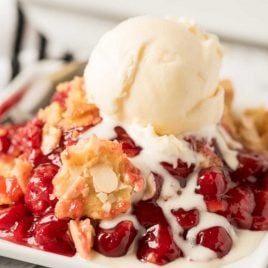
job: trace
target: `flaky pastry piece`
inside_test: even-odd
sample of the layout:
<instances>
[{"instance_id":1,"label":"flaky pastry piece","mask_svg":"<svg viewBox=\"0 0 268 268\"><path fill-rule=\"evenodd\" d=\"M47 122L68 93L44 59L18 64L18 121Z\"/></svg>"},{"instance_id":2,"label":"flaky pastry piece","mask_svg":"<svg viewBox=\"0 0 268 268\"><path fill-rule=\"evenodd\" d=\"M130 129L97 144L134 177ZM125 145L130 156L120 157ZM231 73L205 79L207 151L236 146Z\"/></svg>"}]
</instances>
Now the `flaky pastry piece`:
<instances>
[{"instance_id":1,"label":"flaky pastry piece","mask_svg":"<svg viewBox=\"0 0 268 268\"><path fill-rule=\"evenodd\" d=\"M86 259L90 259L91 255L91 250L93 246L95 233L94 228L91 224L90 219L85 219L83 220L71 220L69 224L69 229L76 249L81 257Z\"/></svg>"},{"instance_id":2,"label":"flaky pastry piece","mask_svg":"<svg viewBox=\"0 0 268 268\"><path fill-rule=\"evenodd\" d=\"M92 126L96 124L100 121L99 111L97 107L93 104L89 103L86 99L84 87L84 82L82 78L76 77L71 81L63 83L58 86L56 90L56 94L51 104L44 109L41 109L38 114L38 118L42 120L45 123L43 129L42 143L41 148L44 154L47 154L57 147L60 141L61 135L63 131L75 128L83 127ZM76 131L72 131L73 135L75 135Z\"/></svg>"},{"instance_id":3,"label":"flaky pastry piece","mask_svg":"<svg viewBox=\"0 0 268 268\"><path fill-rule=\"evenodd\" d=\"M26 190L26 187L30 177L32 171L32 167L29 162L20 158L13 158L12 156L4 155L0 155L0 205L10 205L14 203L19 201L23 196Z\"/></svg>"},{"instance_id":4,"label":"flaky pastry piece","mask_svg":"<svg viewBox=\"0 0 268 268\"><path fill-rule=\"evenodd\" d=\"M68 218L78 219L85 216L95 219L111 219L122 213L126 212L131 207L131 197L133 192L142 191L144 182L139 170L131 163L123 152L121 146L118 142L98 139L96 136L93 136L86 140L81 140L75 145L69 146L61 153L62 166L53 180L54 192L58 200L55 209L56 216L60 218Z\"/></svg>"},{"instance_id":5,"label":"flaky pastry piece","mask_svg":"<svg viewBox=\"0 0 268 268\"><path fill-rule=\"evenodd\" d=\"M237 122L238 133L243 143L250 149L255 151L264 152L268 152L268 110L262 107L257 108L247 109L239 119Z\"/></svg>"},{"instance_id":6,"label":"flaky pastry piece","mask_svg":"<svg viewBox=\"0 0 268 268\"><path fill-rule=\"evenodd\" d=\"M253 151L268 153L268 110L262 107L246 109L242 115L238 116L233 113L232 108L233 101L234 95L234 91L232 83L228 80L222 80L221 84L225 91L225 107L224 114L222 120L222 124L229 132L234 138L240 142L247 148Z\"/></svg>"},{"instance_id":7,"label":"flaky pastry piece","mask_svg":"<svg viewBox=\"0 0 268 268\"><path fill-rule=\"evenodd\" d=\"M225 93L224 96L224 111L223 116L221 120L221 123L233 137L237 139L239 138L237 133L236 120L232 109L233 107L234 91L233 86L230 80L222 80L220 83L221 87L223 88Z\"/></svg>"}]
</instances>

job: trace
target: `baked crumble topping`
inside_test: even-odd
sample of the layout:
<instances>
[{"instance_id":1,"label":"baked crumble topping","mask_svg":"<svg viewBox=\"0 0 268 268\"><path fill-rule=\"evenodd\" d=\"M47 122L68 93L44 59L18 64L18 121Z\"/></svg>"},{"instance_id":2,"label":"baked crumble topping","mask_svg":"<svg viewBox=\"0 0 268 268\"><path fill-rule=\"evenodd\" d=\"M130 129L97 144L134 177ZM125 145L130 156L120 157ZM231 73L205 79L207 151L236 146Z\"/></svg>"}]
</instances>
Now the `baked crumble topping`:
<instances>
[{"instance_id":1,"label":"baked crumble topping","mask_svg":"<svg viewBox=\"0 0 268 268\"><path fill-rule=\"evenodd\" d=\"M250 108L245 110L241 115L236 115L232 110L233 101L234 95L234 89L231 81L227 80L222 80L221 84L225 91L225 106L224 115L222 119L222 123L234 138L241 142L244 146L250 150L265 153L267 154L268 148L268 110L263 107Z\"/></svg>"},{"instance_id":2,"label":"baked crumble topping","mask_svg":"<svg viewBox=\"0 0 268 268\"><path fill-rule=\"evenodd\" d=\"M102 219L113 218L127 211L131 206L131 196L133 192L143 191L143 180L139 170L132 165L123 152L121 146L118 142L114 141L101 140L94 136L87 140L81 140L75 145L69 146L66 150L61 153L62 166L53 180L55 194L59 200L55 208L56 217L63 218L68 217L76 219L85 216L95 219Z\"/></svg>"},{"instance_id":3,"label":"baked crumble topping","mask_svg":"<svg viewBox=\"0 0 268 268\"><path fill-rule=\"evenodd\" d=\"M42 144L41 148L44 154L48 154L52 151L59 145L62 133L64 131L77 128L81 128L95 125L101 120L99 116L99 110L94 104L90 104L86 101L84 87L82 78L76 77L72 81L63 83L58 86L52 103L44 109L41 109L38 114L38 118L42 120L44 124L42 136Z\"/></svg>"}]
</instances>

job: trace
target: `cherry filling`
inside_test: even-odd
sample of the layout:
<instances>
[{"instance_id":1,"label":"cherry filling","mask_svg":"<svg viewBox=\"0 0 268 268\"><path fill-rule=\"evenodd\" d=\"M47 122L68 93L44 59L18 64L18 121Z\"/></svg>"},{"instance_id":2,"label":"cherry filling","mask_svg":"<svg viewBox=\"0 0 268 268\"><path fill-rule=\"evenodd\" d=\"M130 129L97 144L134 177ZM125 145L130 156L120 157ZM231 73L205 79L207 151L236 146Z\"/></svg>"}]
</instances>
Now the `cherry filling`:
<instances>
[{"instance_id":1,"label":"cherry filling","mask_svg":"<svg viewBox=\"0 0 268 268\"><path fill-rule=\"evenodd\" d=\"M252 214L253 219L252 220L251 230L268 230L268 193L267 189L265 190L256 190L255 193L255 204L256 204Z\"/></svg>"},{"instance_id":2,"label":"cherry filling","mask_svg":"<svg viewBox=\"0 0 268 268\"><path fill-rule=\"evenodd\" d=\"M43 123L40 119L34 118L23 126L17 128L12 138L12 142L13 150L19 154L21 153L26 155L27 157L31 154L33 150L40 150L41 143L42 139L42 133Z\"/></svg>"},{"instance_id":3,"label":"cherry filling","mask_svg":"<svg viewBox=\"0 0 268 268\"><path fill-rule=\"evenodd\" d=\"M199 172L199 174L197 184L198 184L198 188L197 188L196 192L205 196L206 197L213 196L217 196L221 195L225 193L227 189L227 180L226 175L223 170L222 168L216 167L211 167L203 169Z\"/></svg>"},{"instance_id":4,"label":"cherry filling","mask_svg":"<svg viewBox=\"0 0 268 268\"><path fill-rule=\"evenodd\" d=\"M30 212L25 205L21 204L17 204L7 208L0 211L0 236L11 241L22 244L27 245L28 241L33 235L33 231L34 221L33 217Z\"/></svg>"},{"instance_id":5,"label":"cherry filling","mask_svg":"<svg viewBox=\"0 0 268 268\"><path fill-rule=\"evenodd\" d=\"M0 129L0 156L6 158L19 156L29 161L33 169L25 194L21 190L15 177L8 178L0 177L0 192L5 192L13 204L0 210L0 237L18 243L52 252L70 256L75 255L75 249L68 230L69 219L58 219L54 214L54 208L57 200L53 194L53 188L52 181L61 165L60 154L66 147L76 143L80 133L90 126L63 131L59 146L47 156L42 153L41 148L43 121L34 119L22 126L10 126ZM226 166L215 148L215 144L202 139L201 140L191 137L186 139L189 143L193 150L203 155L207 161L205 166L199 171L197 180L196 193L202 195L209 211L224 216L234 225L240 228L256 230L268 230L268 158L263 155L245 151L238 153L239 167L234 171L230 171ZM162 209L157 203L165 179L159 175L153 172L155 190L148 200L136 202L133 207L133 213L141 225L144 232L140 236L131 221L123 221L117 224L114 228L108 229L101 228L96 222L94 248L98 252L109 257L117 257L124 256L136 238L138 247L136 253L138 260L159 265L163 265L183 256L183 252L174 241L171 229ZM223 227L215 226L198 232L195 243L213 250L220 259L229 252L232 246L232 239ZM186 239L187 232L199 224L200 218L199 211L195 208L186 211L178 203L178 208L170 210L180 226L183 230L182 237ZM185 188L188 178L194 172L195 164L189 165L178 158L175 166L167 162L162 162L159 164ZM122 144L123 151L130 157L135 157L141 152L142 148L136 144L122 127L115 127L116 140ZM68 90L57 93L52 100L64 105Z\"/></svg>"},{"instance_id":6,"label":"cherry filling","mask_svg":"<svg viewBox=\"0 0 268 268\"><path fill-rule=\"evenodd\" d=\"M16 156L18 153L18 149L13 147L14 139L15 135L19 126L13 125L6 125L8 126L1 127L0 130L0 155L7 154L11 154Z\"/></svg>"},{"instance_id":7,"label":"cherry filling","mask_svg":"<svg viewBox=\"0 0 268 268\"><path fill-rule=\"evenodd\" d=\"M134 212L137 217L138 221L146 228L146 233L140 240L138 244L138 248L137 255L138 259L146 262L150 262L159 265L163 265L176 259L182 256L182 252L176 245L173 240L171 231L169 226L161 209L155 202L151 201L141 201L134 207Z\"/></svg>"},{"instance_id":8,"label":"cherry filling","mask_svg":"<svg viewBox=\"0 0 268 268\"><path fill-rule=\"evenodd\" d=\"M12 232L13 229L12 229L15 225L26 217L31 215L27 208L24 204L17 204L12 206L11 206L0 211L0 230L4 232Z\"/></svg>"},{"instance_id":9,"label":"cherry filling","mask_svg":"<svg viewBox=\"0 0 268 268\"><path fill-rule=\"evenodd\" d=\"M253 192L250 187L249 187L242 185L231 189L226 195L227 195L228 208L228 212L230 219L231 222L235 225L240 228L248 229L251 227L252 223L252 213L256 204L255 205L255 200Z\"/></svg>"},{"instance_id":10,"label":"cherry filling","mask_svg":"<svg viewBox=\"0 0 268 268\"><path fill-rule=\"evenodd\" d=\"M154 178L154 183L155 187L152 197L151 195L149 199L148 197L148 200L155 201L160 197L161 192L163 184L163 177L158 174L154 173L152 173Z\"/></svg>"},{"instance_id":11,"label":"cherry filling","mask_svg":"<svg viewBox=\"0 0 268 268\"><path fill-rule=\"evenodd\" d=\"M222 258L224 256L231 250L232 244L232 240L230 236L226 230L222 227L212 227L199 232L196 239L196 243L208 248L216 252L218 258Z\"/></svg>"},{"instance_id":12,"label":"cherry filling","mask_svg":"<svg viewBox=\"0 0 268 268\"><path fill-rule=\"evenodd\" d=\"M57 200L53 193L53 188L52 181L58 170L61 165L60 154L67 146L76 143L80 133L91 127L87 126L69 130L63 132L59 146L47 156L43 154L41 148L43 129L44 124L40 119L35 118L23 125L8 125L0 128L0 153L1 161L12 162L14 158L19 156L23 160L28 160L32 167L32 173L26 188L26 192L23 193L15 177L5 178L0 176L0 193L4 193L13 203L8 207L0 209L0 237L7 240L40 249L69 256L73 256L76 252L68 230L68 220L58 220L54 214L54 208ZM58 102L61 106L65 106L65 101L68 96L68 89L56 93L51 101Z\"/></svg>"},{"instance_id":13,"label":"cherry filling","mask_svg":"<svg viewBox=\"0 0 268 268\"><path fill-rule=\"evenodd\" d=\"M138 244L137 258L144 262L148 262L159 265L164 265L175 260L176 259L183 256L182 252L176 245L173 240L172 235L170 228L166 225L160 224L155 224L146 230L145 234L140 240Z\"/></svg>"},{"instance_id":14,"label":"cherry filling","mask_svg":"<svg viewBox=\"0 0 268 268\"><path fill-rule=\"evenodd\" d=\"M171 211L172 213L176 218L181 227L185 230L188 230L198 225L199 221L199 211L196 209L189 210L187 211L181 208L180 208L176 210L174 209Z\"/></svg>"},{"instance_id":15,"label":"cherry filling","mask_svg":"<svg viewBox=\"0 0 268 268\"><path fill-rule=\"evenodd\" d=\"M171 175L178 180L182 188L186 186L186 179L193 171L195 167L195 165L193 164L189 165L181 160L179 159L178 158L176 167L173 167L173 165L169 163L165 162L161 162L161 164L169 173Z\"/></svg>"},{"instance_id":16,"label":"cherry filling","mask_svg":"<svg viewBox=\"0 0 268 268\"><path fill-rule=\"evenodd\" d=\"M106 256L111 257L117 257L124 256L127 252L135 237L136 237L137 231L134 227L132 221L124 221L117 224L114 228L108 229L103 229L98 226L95 230L96 234L95 238L94 249L100 253Z\"/></svg>"},{"instance_id":17,"label":"cherry filling","mask_svg":"<svg viewBox=\"0 0 268 268\"><path fill-rule=\"evenodd\" d=\"M20 187L16 178L14 177L5 178L1 176L0 177L0 193L5 193L6 196L13 202L19 202L23 200L23 193Z\"/></svg>"},{"instance_id":18,"label":"cherry filling","mask_svg":"<svg viewBox=\"0 0 268 268\"><path fill-rule=\"evenodd\" d=\"M76 252L72 241L68 231L68 220L61 220L57 219L53 213L49 213L41 218L37 221L34 230L34 237L38 245L42 248L47 251L61 254L69 256L73 256Z\"/></svg>"},{"instance_id":19,"label":"cherry filling","mask_svg":"<svg viewBox=\"0 0 268 268\"><path fill-rule=\"evenodd\" d=\"M142 238L140 239L138 243L137 258L144 262L148 262L159 265L163 265L183 256L182 252L177 246L173 240L172 233L163 213L161 208L153 201L139 201L134 208L134 213L141 225L145 227L146 231Z\"/></svg>"},{"instance_id":20,"label":"cherry filling","mask_svg":"<svg viewBox=\"0 0 268 268\"><path fill-rule=\"evenodd\" d=\"M142 225L146 228L149 228L154 225L157 224L167 225L168 224L166 219L161 208L157 205L155 201L147 200L149 201L140 201L136 204L135 205L133 211L134 214L137 218L141 225Z\"/></svg>"},{"instance_id":21,"label":"cherry filling","mask_svg":"<svg viewBox=\"0 0 268 268\"><path fill-rule=\"evenodd\" d=\"M125 153L126 153L128 157L134 157L138 155L142 149L141 147L135 144L135 143L130 137L125 130L121 127L117 126L114 130L115 130L116 134L117 135L115 139L122 144L122 148Z\"/></svg>"},{"instance_id":22,"label":"cherry filling","mask_svg":"<svg viewBox=\"0 0 268 268\"><path fill-rule=\"evenodd\" d=\"M9 148L11 144L11 140L9 138L7 134L8 134L7 131L3 130L3 133L0 133L0 153L7 153Z\"/></svg>"},{"instance_id":23,"label":"cherry filling","mask_svg":"<svg viewBox=\"0 0 268 268\"><path fill-rule=\"evenodd\" d=\"M53 211L57 201L56 197L53 194L53 189L52 180L58 171L58 167L52 164L42 164L37 167L34 172L27 186L25 197L25 202L27 206L35 215L40 216L49 211Z\"/></svg>"},{"instance_id":24,"label":"cherry filling","mask_svg":"<svg viewBox=\"0 0 268 268\"><path fill-rule=\"evenodd\" d=\"M60 104L61 106L65 106L65 102L68 96L68 95L70 88L66 88L68 89L62 91L58 91L54 94L52 98L52 102L56 102Z\"/></svg>"},{"instance_id":25,"label":"cherry filling","mask_svg":"<svg viewBox=\"0 0 268 268\"><path fill-rule=\"evenodd\" d=\"M198 180L198 185L196 192L203 195L208 209L211 212L217 213L224 216L234 225L240 228L256 230L268 230L268 181L267 177L268 159L266 156L260 154L247 152L240 152L238 156L239 164L237 170L230 172L230 177L224 167L211 167L202 169L199 173Z\"/></svg>"},{"instance_id":26,"label":"cherry filling","mask_svg":"<svg viewBox=\"0 0 268 268\"><path fill-rule=\"evenodd\" d=\"M176 167L173 167L173 165L169 163L165 162L162 162L161 165L173 176L177 179L187 178L193 171L195 166L192 163L190 166L186 163L179 159L178 158Z\"/></svg>"},{"instance_id":27,"label":"cherry filling","mask_svg":"<svg viewBox=\"0 0 268 268\"><path fill-rule=\"evenodd\" d=\"M233 172L231 174L232 179L235 181L241 182L241 183L249 181L250 182L254 182L255 179L258 179L265 174L268 170L268 158L265 156L261 154L249 152L241 152L238 156L239 163L239 167Z\"/></svg>"}]
</instances>

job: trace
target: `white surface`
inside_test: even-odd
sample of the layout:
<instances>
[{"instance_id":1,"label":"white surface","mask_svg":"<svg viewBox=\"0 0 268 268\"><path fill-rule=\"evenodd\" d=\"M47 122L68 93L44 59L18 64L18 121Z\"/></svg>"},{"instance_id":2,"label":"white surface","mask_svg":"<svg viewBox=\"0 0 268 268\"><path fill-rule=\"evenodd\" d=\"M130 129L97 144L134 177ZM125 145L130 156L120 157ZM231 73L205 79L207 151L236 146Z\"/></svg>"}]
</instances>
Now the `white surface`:
<instances>
[{"instance_id":1,"label":"white surface","mask_svg":"<svg viewBox=\"0 0 268 268\"><path fill-rule=\"evenodd\" d=\"M0 0L0 23L1 27L0 34L0 91L6 86L9 81L11 77L11 60L14 47L17 19L16 4L16 0L10 0L6 1L4 0ZM34 30L30 25L26 23L23 35L22 48L21 52L19 56L19 61L22 68L27 67L31 64L37 60L37 47L38 45L37 34Z\"/></svg>"},{"instance_id":2,"label":"white surface","mask_svg":"<svg viewBox=\"0 0 268 268\"><path fill-rule=\"evenodd\" d=\"M263 105L268 106L268 49L261 49L228 43L223 43L225 52L224 54L223 63L221 71L221 78L226 78L231 79L235 87L236 91L235 101L234 106L235 109L240 110L246 107Z\"/></svg>"},{"instance_id":3,"label":"white surface","mask_svg":"<svg viewBox=\"0 0 268 268\"><path fill-rule=\"evenodd\" d=\"M72 268L76 267L83 268L104 268L104 266L99 265L88 262L84 260L79 257L71 257L73 258L63 256L42 251L11 243L6 241L0 240L0 247L1 255L6 257L36 264L54 268L64 267L65 268Z\"/></svg>"},{"instance_id":4,"label":"white surface","mask_svg":"<svg viewBox=\"0 0 268 268\"><path fill-rule=\"evenodd\" d=\"M0 240L0 247L1 255L5 257L12 258L18 260L32 263L48 267L55 268L63 267L66 268L72 268L76 267L83 268L107 268L110 266L104 266L93 262L87 261L83 259L78 256L72 257L67 257L38 250L15 244L6 241ZM256 253L236 263L226 266L226 268L245 268L250 267L261 268L265 268L265 263L267 263L267 255L266 259L258 257L266 251L267 251L268 243L268 237L267 234L261 245L261 247L257 248ZM152 265L141 264L141 268L152 268L152 266ZM128 263L128 268L137 268L137 266L130 263ZM153 266L154 268L159 266ZM113 260L111 257L111 262Z\"/></svg>"},{"instance_id":5,"label":"white surface","mask_svg":"<svg viewBox=\"0 0 268 268\"><path fill-rule=\"evenodd\" d=\"M60 57L65 51L75 52L76 58L84 60L88 57L92 48L103 33L110 29L121 20L129 16L144 14L156 14L182 16L189 18L194 18L196 22L209 31L221 34L228 38L235 39L239 41L244 40L256 43L262 44L268 47L268 29L267 31L268 19L267 13L268 7L268 0L239 0L235 1L231 0L222 1L218 0L204 0L200 1L196 0L140 0L130 1L120 0L46 0L19 0L25 3L25 7L30 20L34 27L49 36L49 56L54 57ZM15 27L16 19L14 5L15 0L0 0L0 25L3 26L0 32L0 89L8 82L10 71L10 59L14 37L13 35ZM23 67L36 59L36 32L28 25L22 52L20 59ZM247 62L254 58L253 64L257 64L258 59L263 62L261 54L268 55L268 51L266 48L266 52L260 53L259 57L255 51L248 50L241 62ZM268 65L266 56L266 65L259 65L258 71L253 74L261 78L265 69L261 67ZM44 6L39 6L40 3L45 3Z\"/></svg>"},{"instance_id":6,"label":"white surface","mask_svg":"<svg viewBox=\"0 0 268 268\"><path fill-rule=\"evenodd\" d=\"M29 6L33 4L37 6L43 4L43 10L47 8L55 11L57 6L63 9L67 9L66 15L70 15L70 11L81 15L84 14L86 18L92 18L100 13L103 20L118 21L130 16L134 16L146 14L167 15L184 16L182 17L193 18L197 21L209 31L213 31L229 38L250 41L256 43L261 43L268 46L268 34L267 30L268 20L267 14L268 8L268 0L239 0L235 1L231 0L220 1L212 0L204 0L200 1L194 0L137 0L133 1L117 0L75 0L22 0ZM81 31L86 30L81 28Z\"/></svg>"},{"instance_id":7,"label":"white surface","mask_svg":"<svg viewBox=\"0 0 268 268\"><path fill-rule=\"evenodd\" d=\"M14 6L14 0L6 1L2 0L1 2L0 0L0 25L4 25L6 26L2 28L0 32L0 91L3 86L8 82L9 75L11 67L9 62L11 55L11 48L10 46L12 42L13 38L13 34L14 30L13 26L16 20Z\"/></svg>"}]
</instances>

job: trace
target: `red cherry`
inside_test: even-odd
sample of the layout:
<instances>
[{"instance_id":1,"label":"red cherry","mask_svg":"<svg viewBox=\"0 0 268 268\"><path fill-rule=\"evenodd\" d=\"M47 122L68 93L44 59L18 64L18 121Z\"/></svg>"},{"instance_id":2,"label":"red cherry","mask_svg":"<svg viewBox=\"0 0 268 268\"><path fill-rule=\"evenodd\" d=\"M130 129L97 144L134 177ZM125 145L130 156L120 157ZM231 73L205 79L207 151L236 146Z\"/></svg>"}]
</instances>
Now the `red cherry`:
<instances>
[{"instance_id":1,"label":"red cherry","mask_svg":"<svg viewBox=\"0 0 268 268\"><path fill-rule=\"evenodd\" d=\"M221 168L215 167L210 167L208 168L202 169L199 173L198 179L197 183L199 187L196 190L196 192L205 196L216 196L225 193L227 186L226 176Z\"/></svg>"},{"instance_id":2,"label":"red cherry","mask_svg":"<svg viewBox=\"0 0 268 268\"><path fill-rule=\"evenodd\" d=\"M152 263L158 265L164 265L175 260L176 259L183 256L182 252L176 245L173 241L171 232L168 225L156 224L147 229L146 233L141 239L138 244L137 258L144 262Z\"/></svg>"},{"instance_id":3,"label":"red cherry","mask_svg":"<svg viewBox=\"0 0 268 268\"><path fill-rule=\"evenodd\" d=\"M255 195L255 201L256 205L252 214L253 216L253 220L251 228L253 230L268 230L268 190L256 190Z\"/></svg>"},{"instance_id":4,"label":"red cherry","mask_svg":"<svg viewBox=\"0 0 268 268\"><path fill-rule=\"evenodd\" d=\"M39 178L46 181L51 182L51 181L57 173L59 168L59 167L52 164L44 164L39 166L35 169L33 177Z\"/></svg>"},{"instance_id":5,"label":"red cherry","mask_svg":"<svg viewBox=\"0 0 268 268\"><path fill-rule=\"evenodd\" d=\"M1 210L0 213L0 230L7 231L16 224L17 224L21 221L26 217L30 215L30 213L24 204L17 204L16 205L12 205L12 206Z\"/></svg>"},{"instance_id":6,"label":"red cherry","mask_svg":"<svg viewBox=\"0 0 268 268\"><path fill-rule=\"evenodd\" d=\"M240 182L248 180L252 176L257 176L257 177L265 173L268 169L268 158L262 154L256 153L243 152L238 155L239 165L238 169L231 174L232 179L235 181L240 181Z\"/></svg>"},{"instance_id":7,"label":"red cherry","mask_svg":"<svg viewBox=\"0 0 268 268\"><path fill-rule=\"evenodd\" d=\"M28 157L34 149L35 150L40 150L40 148L42 140L42 134L43 122L40 120L35 118L24 125L19 127L15 127L14 129L9 130L9 135L11 139L12 144L11 149L8 150L15 156L16 156L23 153L24 154Z\"/></svg>"},{"instance_id":8,"label":"red cherry","mask_svg":"<svg viewBox=\"0 0 268 268\"><path fill-rule=\"evenodd\" d=\"M28 152L26 156L27 156L28 161L31 163L33 167L35 167L42 164L47 163L51 162L50 161L47 156L45 156L42 152L40 148L36 149L33 149L29 152Z\"/></svg>"},{"instance_id":9,"label":"red cherry","mask_svg":"<svg viewBox=\"0 0 268 268\"><path fill-rule=\"evenodd\" d=\"M181 208L180 208L176 210L172 209L174 210L171 211L174 216L176 216L176 218L178 222L184 230L188 230L193 227L199 224L199 213L197 209L188 210L188 211Z\"/></svg>"},{"instance_id":10,"label":"red cherry","mask_svg":"<svg viewBox=\"0 0 268 268\"><path fill-rule=\"evenodd\" d=\"M160 196L162 188L163 182L163 177L158 174L154 173L152 173L154 178L155 187L155 191L151 198L145 201L156 201Z\"/></svg>"},{"instance_id":11,"label":"red cherry","mask_svg":"<svg viewBox=\"0 0 268 268\"><path fill-rule=\"evenodd\" d=\"M117 224L114 228L108 229L103 229L99 227L96 228L96 233L94 245L95 250L104 255L110 257L117 257L124 256L127 252L131 244L136 236L137 232L133 225L132 221L124 221Z\"/></svg>"},{"instance_id":12,"label":"red cherry","mask_svg":"<svg viewBox=\"0 0 268 268\"><path fill-rule=\"evenodd\" d=\"M68 95L69 88L65 89L67 90L59 91L57 91L53 96L51 102L57 102L62 106L64 107L65 105L66 97L67 99Z\"/></svg>"},{"instance_id":13,"label":"red cherry","mask_svg":"<svg viewBox=\"0 0 268 268\"><path fill-rule=\"evenodd\" d=\"M232 223L241 228L245 228L246 229L250 228L252 221L252 217L251 215L255 206L254 195L250 187L240 185L228 191L227 195L228 209L232 219Z\"/></svg>"},{"instance_id":14,"label":"red cherry","mask_svg":"<svg viewBox=\"0 0 268 268\"><path fill-rule=\"evenodd\" d=\"M174 168L172 164L165 162L161 162L161 164L170 174L171 175L177 179L187 178L193 171L195 166L194 165L194 164L189 165L181 160L179 158L177 161L177 166L175 167Z\"/></svg>"},{"instance_id":15,"label":"red cherry","mask_svg":"<svg viewBox=\"0 0 268 268\"><path fill-rule=\"evenodd\" d=\"M0 194L2 194L8 198L9 198L12 203L17 203L23 200L24 194L21 189L16 178L15 177L11 177L5 178L0 175Z\"/></svg>"},{"instance_id":16,"label":"red cherry","mask_svg":"<svg viewBox=\"0 0 268 268\"><path fill-rule=\"evenodd\" d=\"M193 150L199 153L205 158L207 163L211 166L223 166L223 162L219 155L216 153L217 149L216 142L215 140L197 139L196 137L190 136L189 138L188 136L185 140L189 143Z\"/></svg>"},{"instance_id":17,"label":"red cherry","mask_svg":"<svg viewBox=\"0 0 268 268\"><path fill-rule=\"evenodd\" d=\"M198 136L188 136L183 139L190 145L191 149L195 151L199 151L200 148L206 146L208 146L208 141L206 139L197 137Z\"/></svg>"},{"instance_id":18,"label":"red cherry","mask_svg":"<svg viewBox=\"0 0 268 268\"><path fill-rule=\"evenodd\" d=\"M59 219L54 215L50 213L44 216L36 223L34 233L34 237L38 245L43 249L47 251L64 255L69 256L73 256L76 252L72 241L68 231L68 221Z\"/></svg>"},{"instance_id":19,"label":"red cherry","mask_svg":"<svg viewBox=\"0 0 268 268\"><path fill-rule=\"evenodd\" d=\"M134 157L138 155L142 149L140 146L136 145L134 141L133 141L125 130L121 127L117 126L114 130L115 130L116 134L117 135L115 139L121 144L122 144L122 148L125 153L126 153L128 157Z\"/></svg>"},{"instance_id":20,"label":"red cherry","mask_svg":"<svg viewBox=\"0 0 268 268\"><path fill-rule=\"evenodd\" d=\"M167 225L167 222L164 215L162 209L155 202L151 201L140 201L134 206L134 210L133 212L136 216L139 222L146 228L148 228L158 223L162 224Z\"/></svg>"},{"instance_id":21,"label":"red cherry","mask_svg":"<svg viewBox=\"0 0 268 268\"><path fill-rule=\"evenodd\" d=\"M259 183L260 190L261 189L268 191L268 175L267 173L258 181Z\"/></svg>"},{"instance_id":22,"label":"red cherry","mask_svg":"<svg viewBox=\"0 0 268 268\"><path fill-rule=\"evenodd\" d=\"M211 212L216 213L221 215L226 216L226 213L228 208L228 204L226 200L220 199L205 199L206 205L209 212Z\"/></svg>"},{"instance_id":23,"label":"red cherry","mask_svg":"<svg viewBox=\"0 0 268 268\"><path fill-rule=\"evenodd\" d=\"M26 189L25 198L25 202L28 207L33 213L37 215L41 215L45 212L51 211L54 207L57 201L56 197L53 194L53 189L52 180L58 171L58 167L54 165L50 164L39 165L35 170L34 173L30 179Z\"/></svg>"},{"instance_id":24,"label":"red cherry","mask_svg":"<svg viewBox=\"0 0 268 268\"><path fill-rule=\"evenodd\" d=\"M19 221L17 225L13 231L14 238L16 242L21 243L27 243L27 239L33 236L33 218L32 216L28 216Z\"/></svg>"},{"instance_id":25,"label":"red cherry","mask_svg":"<svg viewBox=\"0 0 268 268\"><path fill-rule=\"evenodd\" d=\"M0 153L7 153L9 148L11 144L11 142L8 136L7 135L8 133L7 132L3 134L0 134ZM0 130L1 132L1 128Z\"/></svg>"},{"instance_id":26,"label":"red cherry","mask_svg":"<svg viewBox=\"0 0 268 268\"><path fill-rule=\"evenodd\" d=\"M27 123L22 129L21 132L21 137L24 144L24 146L26 146L30 148L40 148L42 139L42 134L43 122L40 120L35 118Z\"/></svg>"},{"instance_id":27,"label":"red cherry","mask_svg":"<svg viewBox=\"0 0 268 268\"><path fill-rule=\"evenodd\" d=\"M225 256L230 250L232 246L232 240L230 236L226 230L222 227L212 227L199 232L196 239L196 243L208 248L216 252L216 253L219 259Z\"/></svg>"},{"instance_id":28,"label":"red cherry","mask_svg":"<svg viewBox=\"0 0 268 268\"><path fill-rule=\"evenodd\" d=\"M19 125L8 125L0 129L1 134L0 135L0 152L11 155L16 157L16 156L20 155L22 150L21 145L23 139L20 135L20 133L19 129L22 129L23 127Z\"/></svg>"}]
</instances>

